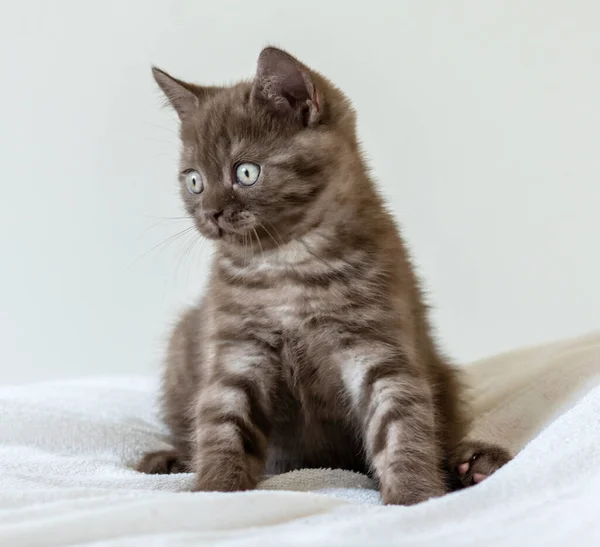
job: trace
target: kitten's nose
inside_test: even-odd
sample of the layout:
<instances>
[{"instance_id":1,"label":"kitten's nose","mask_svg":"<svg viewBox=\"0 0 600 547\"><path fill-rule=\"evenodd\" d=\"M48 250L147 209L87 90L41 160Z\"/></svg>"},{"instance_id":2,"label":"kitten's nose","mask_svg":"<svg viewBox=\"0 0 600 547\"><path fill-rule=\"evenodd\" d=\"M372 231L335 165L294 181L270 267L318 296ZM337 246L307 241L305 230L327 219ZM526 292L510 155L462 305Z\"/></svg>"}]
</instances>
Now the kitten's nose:
<instances>
[{"instance_id":1,"label":"kitten's nose","mask_svg":"<svg viewBox=\"0 0 600 547\"><path fill-rule=\"evenodd\" d=\"M214 210L216 211L211 211L207 213L208 218L217 226L218 226L218 222L219 218L223 215L223 210Z\"/></svg>"}]
</instances>

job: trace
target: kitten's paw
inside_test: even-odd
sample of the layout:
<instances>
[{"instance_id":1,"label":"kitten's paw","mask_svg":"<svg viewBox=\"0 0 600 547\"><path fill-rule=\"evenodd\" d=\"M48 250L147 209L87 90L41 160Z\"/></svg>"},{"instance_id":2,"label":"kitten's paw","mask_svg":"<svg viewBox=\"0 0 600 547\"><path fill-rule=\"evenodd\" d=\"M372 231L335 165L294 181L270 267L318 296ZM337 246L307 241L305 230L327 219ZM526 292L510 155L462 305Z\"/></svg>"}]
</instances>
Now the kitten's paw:
<instances>
[{"instance_id":1,"label":"kitten's paw","mask_svg":"<svg viewBox=\"0 0 600 547\"><path fill-rule=\"evenodd\" d=\"M383 503L387 505L403 505L408 506L417 504L426 501L431 498L440 497L447 493L440 476L436 476L426 480L412 480L409 482L405 480L397 480L391 481L387 484L382 484L380 489Z\"/></svg>"},{"instance_id":2,"label":"kitten's paw","mask_svg":"<svg viewBox=\"0 0 600 547\"><path fill-rule=\"evenodd\" d=\"M510 454L503 448L496 445L475 441L464 441L458 446L451 464L451 468L462 487L466 487L471 486L483 481L500 468L511 460Z\"/></svg>"},{"instance_id":3,"label":"kitten's paw","mask_svg":"<svg viewBox=\"0 0 600 547\"><path fill-rule=\"evenodd\" d=\"M256 474L249 471L247 463L241 458L239 460L233 458L221 457L216 456L214 457L206 458L197 470L196 477L195 491L208 491L231 492L255 489L258 481L255 476Z\"/></svg>"},{"instance_id":4,"label":"kitten's paw","mask_svg":"<svg viewBox=\"0 0 600 547\"><path fill-rule=\"evenodd\" d=\"M174 450L163 450L159 451L151 452L145 454L141 460L136 466L137 471L148 474L160 474L183 473L187 472L185 465L181 461L179 453Z\"/></svg>"}]
</instances>

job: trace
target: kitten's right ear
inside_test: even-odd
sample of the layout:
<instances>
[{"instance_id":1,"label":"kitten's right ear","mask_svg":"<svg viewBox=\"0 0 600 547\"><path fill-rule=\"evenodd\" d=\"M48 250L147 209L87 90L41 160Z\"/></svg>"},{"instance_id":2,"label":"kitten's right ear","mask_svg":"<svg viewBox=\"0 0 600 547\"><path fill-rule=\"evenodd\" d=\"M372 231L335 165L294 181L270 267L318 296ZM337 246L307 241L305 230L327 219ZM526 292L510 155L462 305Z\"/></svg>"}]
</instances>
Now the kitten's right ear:
<instances>
[{"instance_id":1,"label":"kitten's right ear","mask_svg":"<svg viewBox=\"0 0 600 547\"><path fill-rule=\"evenodd\" d=\"M313 125L318 122L322 115L322 101L316 88L309 70L296 59L286 52L275 47L265 47L258 57L257 69L252 92L254 99L265 104L275 114L293 119L307 125Z\"/></svg>"},{"instance_id":2,"label":"kitten's right ear","mask_svg":"<svg viewBox=\"0 0 600 547\"><path fill-rule=\"evenodd\" d=\"M152 67L152 72L155 80L164 93L170 104L175 110L182 121L194 114L201 102L209 96L214 93L219 89L214 87L207 87L199 86L182 81L173 77L164 71L156 67Z\"/></svg>"}]
</instances>

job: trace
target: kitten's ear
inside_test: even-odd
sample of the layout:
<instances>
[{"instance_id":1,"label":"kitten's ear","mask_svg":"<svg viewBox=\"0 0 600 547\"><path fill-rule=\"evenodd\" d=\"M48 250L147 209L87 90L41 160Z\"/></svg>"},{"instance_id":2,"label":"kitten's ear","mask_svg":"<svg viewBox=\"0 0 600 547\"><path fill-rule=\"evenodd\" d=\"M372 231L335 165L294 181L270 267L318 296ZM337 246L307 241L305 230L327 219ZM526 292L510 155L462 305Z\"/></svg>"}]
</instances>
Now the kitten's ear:
<instances>
[{"instance_id":1,"label":"kitten's ear","mask_svg":"<svg viewBox=\"0 0 600 547\"><path fill-rule=\"evenodd\" d=\"M308 69L288 53L273 47L266 47L259 55L256 75L252 92L253 100L264 103L273 112L284 117L290 117L300 122L304 125L314 125L320 117L321 109L318 93Z\"/></svg>"},{"instance_id":2,"label":"kitten's ear","mask_svg":"<svg viewBox=\"0 0 600 547\"><path fill-rule=\"evenodd\" d=\"M157 67L153 67L152 72L155 80L164 93L169 102L176 112L181 120L190 117L196 111L202 100L215 93L218 89L214 87L203 87L188 83L175 78Z\"/></svg>"}]
</instances>

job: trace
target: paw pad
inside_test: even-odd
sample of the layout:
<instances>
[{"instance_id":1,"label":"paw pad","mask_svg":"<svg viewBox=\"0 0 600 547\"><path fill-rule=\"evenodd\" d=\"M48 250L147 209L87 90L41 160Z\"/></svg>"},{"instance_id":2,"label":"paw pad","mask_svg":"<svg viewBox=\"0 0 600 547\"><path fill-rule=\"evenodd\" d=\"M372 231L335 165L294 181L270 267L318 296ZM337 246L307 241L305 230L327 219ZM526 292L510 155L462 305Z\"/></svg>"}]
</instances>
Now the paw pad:
<instances>
[{"instance_id":1,"label":"paw pad","mask_svg":"<svg viewBox=\"0 0 600 547\"><path fill-rule=\"evenodd\" d=\"M486 479L511 459L510 454L504 449L496 445L474 441L464 441L457 449L452 465L455 477L463 488L471 486L479 483Z\"/></svg>"},{"instance_id":2,"label":"paw pad","mask_svg":"<svg viewBox=\"0 0 600 547\"><path fill-rule=\"evenodd\" d=\"M479 458L479 454L475 454L467 461L463 462L458 465L457 470L458 473L461 478L465 478L467 474L471 468L474 462ZM483 481L489 475L476 471L472 473L472 482L476 484Z\"/></svg>"}]
</instances>

